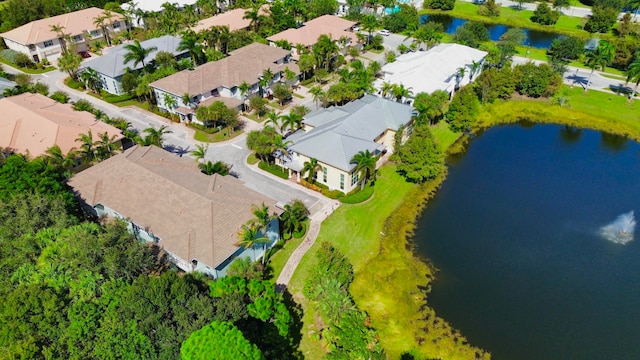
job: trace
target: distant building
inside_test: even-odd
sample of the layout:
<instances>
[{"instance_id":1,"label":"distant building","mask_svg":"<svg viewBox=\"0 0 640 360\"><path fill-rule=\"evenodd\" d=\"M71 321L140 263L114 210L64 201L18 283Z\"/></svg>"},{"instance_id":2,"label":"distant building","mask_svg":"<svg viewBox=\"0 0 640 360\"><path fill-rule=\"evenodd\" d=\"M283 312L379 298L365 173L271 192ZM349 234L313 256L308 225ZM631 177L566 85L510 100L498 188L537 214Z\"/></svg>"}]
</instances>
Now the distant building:
<instances>
[{"instance_id":1,"label":"distant building","mask_svg":"<svg viewBox=\"0 0 640 360\"><path fill-rule=\"evenodd\" d=\"M164 249L172 262L185 272L198 271L216 278L224 276L230 263L237 257L249 257L255 260L264 255L264 248L269 249L279 238L279 227L277 218L270 223L265 234L259 233L270 240L267 244L246 249L237 245L239 241L238 234L243 224L254 218L251 209L253 205L267 204L271 212L275 212L276 201L250 190L239 180L233 177L216 175L210 176L201 173L193 160L179 157L155 146L143 147L135 146L94 166L75 175L69 180L69 184L79 195L90 212L99 217L106 216L126 220L130 231L141 240L151 242Z\"/></svg>"},{"instance_id":2,"label":"distant building","mask_svg":"<svg viewBox=\"0 0 640 360\"><path fill-rule=\"evenodd\" d=\"M367 150L376 156L389 149L393 149L396 132L403 128L403 142L411 132L413 110L410 106L371 95L366 96L342 106L326 108L307 114L303 121L303 129L292 134L285 140L293 142L288 147L289 153L277 157L276 164L288 169L290 178L296 176L297 182L306 175L303 172L304 164L314 157L323 169L314 175L317 181L330 189L348 193L359 186L362 179L356 170L356 164L350 161L358 152Z\"/></svg>"},{"instance_id":3,"label":"distant building","mask_svg":"<svg viewBox=\"0 0 640 360\"><path fill-rule=\"evenodd\" d=\"M101 80L101 85L104 90L110 93L118 95L124 93L122 86L122 76L126 73L126 69L137 70L142 69L142 63L138 63L134 68L133 62L125 63L124 58L128 52L125 48L126 44L122 44L110 50L106 54L97 58L82 63L80 71L90 68L98 72ZM178 50L181 38L168 35L147 40L140 43L143 48L148 48L155 47L158 49L148 54L144 61L146 65L154 62L157 54L162 51L172 53L176 59L186 58L190 56L188 50Z\"/></svg>"},{"instance_id":4,"label":"distant building","mask_svg":"<svg viewBox=\"0 0 640 360\"><path fill-rule=\"evenodd\" d=\"M376 82L376 87L380 88L383 81L393 84L402 84L407 88L411 88L414 95L421 92L430 94L437 90L444 90L450 94L454 93L455 89L471 82L481 74L487 52L462 45L450 43L438 45L426 51L411 52L398 56L395 62L386 64L381 68L385 78ZM464 75L460 77L462 68Z\"/></svg>"},{"instance_id":5,"label":"distant building","mask_svg":"<svg viewBox=\"0 0 640 360\"><path fill-rule=\"evenodd\" d=\"M78 51L88 51L92 41L100 40L104 37L103 30L94 23L96 18L103 16L104 10L94 7L82 10L34 21L4 33L0 34L8 48L25 54L37 62L46 59L50 61L57 59L61 54L64 46L68 47L73 44ZM126 22L123 15L112 12L112 23L105 21L108 31L115 33L126 29ZM51 26L60 26L64 28L64 34L69 35L72 43L60 42L59 34L52 30Z\"/></svg>"},{"instance_id":6,"label":"distant building","mask_svg":"<svg viewBox=\"0 0 640 360\"><path fill-rule=\"evenodd\" d=\"M286 68L299 75L299 69L297 65L289 62L291 56L289 51L258 43L254 43L233 51L226 58L201 65L192 70L185 70L154 82L149 85L154 91L157 102L159 108L180 115L180 121L201 123L195 115L195 106L207 106L216 101L223 101L228 107L240 109L245 99L259 93L260 88L259 83L265 70L269 68L275 76L263 91L265 95L276 82L283 81L283 73ZM250 85L249 91L245 94L241 94L239 87L244 82ZM167 105L167 96L172 97L176 106ZM189 95L190 103L184 103L184 94Z\"/></svg>"},{"instance_id":7,"label":"distant building","mask_svg":"<svg viewBox=\"0 0 640 360\"><path fill-rule=\"evenodd\" d=\"M0 119L0 147L19 153L28 154L34 158L46 154L46 150L57 144L64 155L74 148L79 149L82 144L76 141L78 137L91 131L94 141L98 141L103 133L108 133L109 137L115 136L114 143L120 143L124 137L119 129L97 120L94 115L88 112L73 110L70 104L62 104L40 94L25 93L18 95L0 99L0 108L2 112Z\"/></svg>"}]
</instances>

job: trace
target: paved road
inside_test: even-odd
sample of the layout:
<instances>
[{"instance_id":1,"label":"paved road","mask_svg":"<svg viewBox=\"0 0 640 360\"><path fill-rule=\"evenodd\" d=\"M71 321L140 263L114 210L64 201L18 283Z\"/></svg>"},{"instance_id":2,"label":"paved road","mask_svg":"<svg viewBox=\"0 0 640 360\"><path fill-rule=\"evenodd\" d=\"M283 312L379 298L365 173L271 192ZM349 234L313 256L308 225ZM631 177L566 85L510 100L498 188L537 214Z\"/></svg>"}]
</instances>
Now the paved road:
<instances>
[{"instance_id":1,"label":"paved road","mask_svg":"<svg viewBox=\"0 0 640 360\"><path fill-rule=\"evenodd\" d=\"M317 193L290 182L265 174L260 170L247 164L246 159L250 153L245 144L246 135L244 134L223 143L210 144L206 159L214 161L221 160L233 165L232 169L247 186L282 203L287 203L294 199L301 199L312 212L318 212L325 204L330 203L330 200ZM134 107L120 108L93 97L85 93L68 88L63 82L68 74L57 71L53 71L42 75L32 75L34 81L39 81L48 85L51 93L58 90L68 93L73 101L84 99L91 102L93 106L102 111L111 118L120 117L130 122L135 129L142 132L145 128L166 125L172 132L164 136L164 147L178 156L190 156L189 152L199 143L193 139L193 130L182 124L173 123L167 119ZM262 126L246 118L247 130L259 128ZM18 71L8 66L4 66L6 72L17 73Z\"/></svg>"}]
</instances>

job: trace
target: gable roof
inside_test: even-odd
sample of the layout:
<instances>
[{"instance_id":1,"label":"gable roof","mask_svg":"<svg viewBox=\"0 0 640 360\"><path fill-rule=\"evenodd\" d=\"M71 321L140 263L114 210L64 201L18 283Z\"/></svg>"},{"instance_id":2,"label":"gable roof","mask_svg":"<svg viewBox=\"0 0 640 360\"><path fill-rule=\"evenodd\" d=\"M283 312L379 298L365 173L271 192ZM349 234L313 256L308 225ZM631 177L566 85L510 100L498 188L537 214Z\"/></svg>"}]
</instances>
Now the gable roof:
<instances>
[{"instance_id":1,"label":"gable roof","mask_svg":"<svg viewBox=\"0 0 640 360\"><path fill-rule=\"evenodd\" d=\"M78 192L85 202L93 206L101 204L112 209L141 227L146 227L160 239L159 245L187 262L195 259L211 267L218 266L237 250L238 232L243 224L252 218L251 206L263 203L273 211L276 201L247 188L241 181L233 177L216 175L208 176L200 172L192 159L179 157L154 146L144 147L136 146L75 175L69 180L69 184Z\"/></svg>"},{"instance_id":2,"label":"gable roof","mask_svg":"<svg viewBox=\"0 0 640 360\"><path fill-rule=\"evenodd\" d=\"M79 35L86 31L96 30L98 27L93 23L96 17L102 16L104 10L94 7L85 9L44 19L36 20L4 33L0 34L1 37L11 40L24 45L35 44L49 40L57 39L58 35L50 29L52 25L57 25L64 27L64 33L72 35ZM118 20L122 21L125 18L120 14L112 12L114 21Z\"/></svg>"},{"instance_id":3,"label":"gable roof","mask_svg":"<svg viewBox=\"0 0 640 360\"><path fill-rule=\"evenodd\" d=\"M375 142L375 139L389 129L396 131L403 125L409 124L414 110L409 106L371 95L365 95L364 97L340 107L332 107L307 114L303 123L313 128L308 131L295 133L286 139L293 142L289 149L337 168L349 172L356 166L349 161L360 151L382 149L383 145Z\"/></svg>"},{"instance_id":4,"label":"gable roof","mask_svg":"<svg viewBox=\"0 0 640 360\"><path fill-rule=\"evenodd\" d=\"M346 36L354 42L357 42L357 37L353 31L348 31L357 23L332 15L324 15L304 23L300 28L292 28L271 36L266 39L274 42L276 41L285 40L292 45L301 44L305 46L310 46L315 44L320 36L324 34L329 35L332 39L338 41L342 36Z\"/></svg>"},{"instance_id":5,"label":"gable roof","mask_svg":"<svg viewBox=\"0 0 640 360\"><path fill-rule=\"evenodd\" d=\"M151 83L150 86L179 96L188 93L192 96L203 94L222 86L229 88L240 85L245 81L250 84L258 83L260 77L265 69L271 69L274 74L288 68L298 74L300 68L294 63L276 64L275 62L288 56L290 51L258 43L254 43L231 52L229 56L220 60L204 64L192 70L185 70Z\"/></svg>"},{"instance_id":6,"label":"gable roof","mask_svg":"<svg viewBox=\"0 0 640 360\"><path fill-rule=\"evenodd\" d=\"M233 9L199 21L195 26L190 29L197 33L215 26L228 26L230 31L234 31L244 29L249 27L251 22L249 19L244 19L245 14L248 9ZM264 15L268 15L269 5L265 4L260 7L259 14Z\"/></svg>"},{"instance_id":7,"label":"gable roof","mask_svg":"<svg viewBox=\"0 0 640 360\"><path fill-rule=\"evenodd\" d=\"M122 44L112 49L106 54L97 58L82 63L81 69L91 68L100 73L110 77L115 78L126 73L126 68L130 68L134 70L138 69L142 69L142 63L138 63L133 69L133 62L125 63L124 58L129 51L124 47L129 44ZM159 51L164 51L172 53L174 57L188 53L188 50L178 50L181 39L180 37L167 35L160 37L147 40L140 43L143 48L148 48L155 47L158 49L149 53L145 58L145 65L154 60Z\"/></svg>"},{"instance_id":8,"label":"gable roof","mask_svg":"<svg viewBox=\"0 0 640 360\"><path fill-rule=\"evenodd\" d=\"M424 92L431 93L437 90L445 90L450 92L455 84L451 83L460 68L468 68L474 61L478 62L485 58L488 53L474 48L458 44L451 43L438 45L427 51L421 51L400 55L395 62L384 65L381 70L385 73L385 81L398 84L402 84L406 87L411 87L414 93Z\"/></svg>"},{"instance_id":9,"label":"gable roof","mask_svg":"<svg viewBox=\"0 0 640 360\"><path fill-rule=\"evenodd\" d=\"M116 140L122 139L123 135L117 128L97 120L93 114L82 111L76 111L68 104L61 104L40 94L24 93L16 96L0 99L0 106L3 114L0 118L0 147L9 148L21 153L29 152L30 156L35 157L46 154L46 150L57 144L65 155L72 148L79 148L82 144L75 139L91 130L94 141L100 140L100 134L107 132L110 136L116 136Z\"/></svg>"}]
</instances>

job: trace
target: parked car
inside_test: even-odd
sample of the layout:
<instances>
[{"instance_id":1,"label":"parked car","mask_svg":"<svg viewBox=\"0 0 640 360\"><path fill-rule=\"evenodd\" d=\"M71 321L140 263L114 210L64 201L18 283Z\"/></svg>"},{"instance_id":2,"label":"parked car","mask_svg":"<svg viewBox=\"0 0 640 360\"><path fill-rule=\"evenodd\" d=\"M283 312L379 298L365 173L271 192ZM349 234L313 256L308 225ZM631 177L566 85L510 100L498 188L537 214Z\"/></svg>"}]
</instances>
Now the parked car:
<instances>
[{"instance_id":1,"label":"parked car","mask_svg":"<svg viewBox=\"0 0 640 360\"><path fill-rule=\"evenodd\" d=\"M91 56L89 52L85 51L81 51L77 53L84 59L92 57Z\"/></svg>"},{"instance_id":2,"label":"parked car","mask_svg":"<svg viewBox=\"0 0 640 360\"><path fill-rule=\"evenodd\" d=\"M360 30L359 26L355 26L352 28L353 32L358 32Z\"/></svg>"},{"instance_id":3,"label":"parked car","mask_svg":"<svg viewBox=\"0 0 640 360\"><path fill-rule=\"evenodd\" d=\"M383 29L378 31L378 34L384 36L388 36L390 35L390 31L386 29Z\"/></svg>"}]
</instances>

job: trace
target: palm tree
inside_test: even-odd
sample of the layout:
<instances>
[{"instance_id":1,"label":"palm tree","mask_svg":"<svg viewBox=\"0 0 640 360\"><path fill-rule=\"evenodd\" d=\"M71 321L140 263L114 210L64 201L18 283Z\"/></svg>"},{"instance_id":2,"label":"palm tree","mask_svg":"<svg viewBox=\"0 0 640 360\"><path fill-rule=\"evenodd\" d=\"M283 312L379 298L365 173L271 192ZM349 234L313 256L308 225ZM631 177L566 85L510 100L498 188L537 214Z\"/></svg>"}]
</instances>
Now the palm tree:
<instances>
[{"instance_id":1,"label":"palm tree","mask_svg":"<svg viewBox=\"0 0 640 360\"><path fill-rule=\"evenodd\" d=\"M289 114L284 114L280 116L281 124L281 129L287 129L287 128L292 131L298 130L302 127L302 123L303 117L298 114L291 112L287 113Z\"/></svg>"},{"instance_id":2,"label":"palm tree","mask_svg":"<svg viewBox=\"0 0 640 360\"><path fill-rule=\"evenodd\" d=\"M196 144L196 149L190 152L190 153L195 159L198 163L203 159L205 158L208 150L209 144Z\"/></svg>"},{"instance_id":3,"label":"palm tree","mask_svg":"<svg viewBox=\"0 0 640 360\"><path fill-rule=\"evenodd\" d=\"M372 37L373 30L378 26L378 21L375 15L365 15L361 20L361 24L363 29L368 32L367 42L367 46L370 42Z\"/></svg>"},{"instance_id":4,"label":"palm tree","mask_svg":"<svg viewBox=\"0 0 640 360\"><path fill-rule=\"evenodd\" d=\"M482 66L482 62L477 62L474 60L473 59L471 65L469 65L470 72L469 76L469 80L470 82L472 81L474 76Z\"/></svg>"},{"instance_id":5,"label":"palm tree","mask_svg":"<svg viewBox=\"0 0 640 360\"><path fill-rule=\"evenodd\" d=\"M260 236L258 228L254 223L250 222L242 225L241 229L238 234L239 241L236 244L236 246L241 246L245 248L245 249L252 248L255 256L255 245L262 244L266 245L270 240L265 236ZM263 256L262 262L264 263L266 252Z\"/></svg>"},{"instance_id":6,"label":"palm tree","mask_svg":"<svg viewBox=\"0 0 640 360\"><path fill-rule=\"evenodd\" d=\"M633 61L629 66L627 70L627 74L626 83L634 82L635 86L629 99L630 103L637 93L638 87L640 84L640 54L638 54Z\"/></svg>"},{"instance_id":7,"label":"palm tree","mask_svg":"<svg viewBox=\"0 0 640 360\"><path fill-rule=\"evenodd\" d=\"M100 28L103 34L103 36L108 46L111 46L110 37L108 36L108 32L107 28L106 23L107 18L103 12L102 14L94 18L93 24Z\"/></svg>"},{"instance_id":8,"label":"palm tree","mask_svg":"<svg viewBox=\"0 0 640 360\"><path fill-rule=\"evenodd\" d=\"M96 150L96 154L99 160L103 160L111 157L116 146L114 142L117 137L116 134L110 137L108 133L104 132L104 133L100 134L100 140L96 141L95 144L97 146Z\"/></svg>"},{"instance_id":9,"label":"palm tree","mask_svg":"<svg viewBox=\"0 0 640 360\"><path fill-rule=\"evenodd\" d=\"M70 149L68 153L65 156L58 145L54 145L54 146L46 150L46 158L47 162L55 166L59 166L65 169L70 169L74 165L76 157L78 156L78 151L74 148Z\"/></svg>"},{"instance_id":10,"label":"palm tree","mask_svg":"<svg viewBox=\"0 0 640 360\"><path fill-rule=\"evenodd\" d=\"M67 50L66 44L66 40L67 34L64 33L65 29L65 27L58 24L54 25L50 25L50 30L54 32L55 32L58 37L58 38L61 48L62 55L66 54Z\"/></svg>"},{"instance_id":11,"label":"palm tree","mask_svg":"<svg viewBox=\"0 0 640 360\"><path fill-rule=\"evenodd\" d=\"M168 126L167 125L163 125L157 129L152 127L144 129L143 132L147 134L144 140L144 144L155 145L159 147L162 147L163 143L163 136L172 132L171 130L167 130Z\"/></svg>"},{"instance_id":12,"label":"palm tree","mask_svg":"<svg viewBox=\"0 0 640 360\"><path fill-rule=\"evenodd\" d=\"M198 166L202 172L208 175L218 174L224 176L229 175L232 166L222 161L218 161L214 163L208 161L205 163L199 163Z\"/></svg>"},{"instance_id":13,"label":"palm tree","mask_svg":"<svg viewBox=\"0 0 640 360\"><path fill-rule=\"evenodd\" d=\"M84 83L86 88L91 89L94 93L98 93L99 88L101 87L101 80L98 74L94 69L90 68L86 68L81 74L81 79Z\"/></svg>"},{"instance_id":14,"label":"palm tree","mask_svg":"<svg viewBox=\"0 0 640 360\"><path fill-rule=\"evenodd\" d=\"M280 221L282 222L283 232L288 234L290 238L293 233L299 228L300 224L294 210L290 204L284 204L284 210L280 217Z\"/></svg>"},{"instance_id":15,"label":"palm tree","mask_svg":"<svg viewBox=\"0 0 640 360\"><path fill-rule=\"evenodd\" d=\"M267 114L267 118L265 122L265 126L271 126L279 132L277 133L282 133L282 127L280 123L280 118L279 113L274 112L276 111L272 111Z\"/></svg>"},{"instance_id":16,"label":"palm tree","mask_svg":"<svg viewBox=\"0 0 640 360\"><path fill-rule=\"evenodd\" d=\"M388 94L391 94L394 88L394 84L384 81L381 88L381 93L384 98L386 98Z\"/></svg>"},{"instance_id":17,"label":"palm tree","mask_svg":"<svg viewBox=\"0 0 640 360\"><path fill-rule=\"evenodd\" d=\"M396 85L398 84L394 84L392 88L392 96L396 98L396 102L401 102L401 99L410 97L413 93L411 87L407 88L402 84Z\"/></svg>"},{"instance_id":18,"label":"palm tree","mask_svg":"<svg viewBox=\"0 0 640 360\"><path fill-rule=\"evenodd\" d=\"M263 203L260 205L252 205L251 210L252 214L256 217L255 222L259 227L259 230L262 230L265 235L269 224L273 220L273 216L269 215L269 207Z\"/></svg>"},{"instance_id":19,"label":"palm tree","mask_svg":"<svg viewBox=\"0 0 640 360\"><path fill-rule=\"evenodd\" d=\"M94 145L96 144L93 139L93 135L90 129L87 134L82 134L74 140L81 143L81 154L83 158L83 161L87 162L91 162L95 157L96 149L95 151Z\"/></svg>"},{"instance_id":20,"label":"palm tree","mask_svg":"<svg viewBox=\"0 0 640 360\"><path fill-rule=\"evenodd\" d=\"M163 96L163 102L168 112L169 111L170 111L177 107L177 102L173 95L171 95L168 93L164 93Z\"/></svg>"},{"instance_id":21,"label":"palm tree","mask_svg":"<svg viewBox=\"0 0 640 360\"><path fill-rule=\"evenodd\" d=\"M319 86L315 86L310 89L309 90L309 94L310 92L313 96L313 100L316 104L316 111L319 107L319 101L321 97L325 95L325 94L321 87Z\"/></svg>"},{"instance_id":22,"label":"palm tree","mask_svg":"<svg viewBox=\"0 0 640 360\"><path fill-rule=\"evenodd\" d=\"M132 61L133 61L133 67L136 68L139 63L142 63L143 72L146 65L144 59L152 52L157 50L157 47L153 46L154 47L144 48L138 40L134 40L134 44L128 44L123 47L127 52L124 56L124 65Z\"/></svg>"},{"instance_id":23,"label":"palm tree","mask_svg":"<svg viewBox=\"0 0 640 360\"><path fill-rule=\"evenodd\" d=\"M591 83L591 79L594 72L596 68L601 68L602 71L604 71L605 67L610 64L613 59L615 55L615 47L610 43L602 39L595 50L588 51L585 56L585 63L591 70L590 76L589 76L587 84L584 90L586 92Z\"/></svg>"},{"instance_id":24,"label":"palm tree","mask_svg":"<svg viewBox=\"0 0 640 360\"><path fill-rule=\"evenodd\" d=\"M243 104L243 109L245 106L246 96L249 91L250 91L251 87L252 86L245 81L243 81L238 87L238 89L240 92L242 98Z\"/></svg>"},{"instance_id":25,"label":"palm tree","mask_svg":"<svg viewBox=\"0 0 640 360\"><path fill-rule=\"evenodd\" d=\"M365 183L371 178L371 179L375 178L376 168L376 158L367 148L367 150L359 152L353 156L350 162L356 164L355 173L363 173L364 175L362 178L361 188L364 188Z\"/></svg>"},{"instance_id":26,"label":"palm tree","mask_svg":"<svg viewBox=\"0 0 640 360\"><path fill-rule=\"evenodd\" d=\"M260 4L256 2L251 9L246 10L243 19L247 19L250 20L250 26L254 32L259 33L259 28L261 24L265 20L265 16L260 13Z\"/></svg>"},{"instance_id":27,"label":"palm tree","mask_svg":"<svg viewBox=\"0 0 640 360\"><path fill-rule=\"evenodd\" d=\"M193 62L196 67L199 63L199 60L203 54L203 50L201 45L197 42L197 38L193 32L190 32L185 35L182 38L177 49L179 51L188 51L190 54Z\"/></svg>"},{"instance_id":28,"label":"palm tree","mask_svg":"<svg viewBox=\"0 0 640 360\"><path fill-rule=\"evenodd\" d=\"M313 178L314 179L315 179L317 172L322 171L322 166L318 161L317 159L311 157L310 161L304 163L302 171L302 175L303 174L307 173L307 182L311 183Z\"/></svg>"},{"instance_id":29,"label":"palm tree","mask_svg":"<svg viewBox=\"0 0 640 360\"><path fill-rule=\"evenodd\" d=\"M456 88L460 88L460 84L462 80L463 80L466 73L466 69L463 67L461 67L456 70L455 78L456 76Z\"/></svg>"},{"instance_id":30,"label":"palm tree","mask_svg":"<svg viewBox=\"0 0 640 360\"><path fill-rule=\"evenodd\" d=\"M338 45L337 45L329 35L323 34L319 38L315 45L313 45L313 51L318 67L321 67L328 71L330 67L331 61L338 53L339 49Z\"/></svg>"},{"instance_id":31,"label":"palm tree","mask_svg":"<svg viewBox=\"0 0 640 360\"><path fill-rule=\"evenodd\" d=\"M82 62L82 57L75 53L67 52L61 56L58 60L58 67L60 71L64 71L68 73L71 78L75 80L77 79L77 72Z\"/></svg>"}]
</instances>

